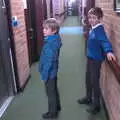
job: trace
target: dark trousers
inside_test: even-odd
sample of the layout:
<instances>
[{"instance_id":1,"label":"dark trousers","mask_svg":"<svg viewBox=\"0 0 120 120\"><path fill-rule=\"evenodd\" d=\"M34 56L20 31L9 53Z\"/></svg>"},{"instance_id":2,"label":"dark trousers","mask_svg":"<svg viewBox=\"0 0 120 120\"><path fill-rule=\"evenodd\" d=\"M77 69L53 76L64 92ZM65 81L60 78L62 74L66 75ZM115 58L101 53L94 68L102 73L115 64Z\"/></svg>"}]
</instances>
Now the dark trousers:
<instances>
[{"instance_id":1,"label":"dark trousers","mask_svg":"<svg viewBox=\"0 0 120 120\"><path fill-rule=\"evenodd\" d=\"M60 99L58 90L57 85L57 77L55 77L55 78L51 80L52 79L48 80L47 81L45 84L46 92L48 99L48 112L52 113L56 113L58 110L59 109L61 108L60 103Z\"/></svg>"},{"instance_id":2,"label":"dark trousers","mask_svg":"<svg viewBox=\"0 0 120 120\"><path fill-rule=\"evenodd\" d=\"M101 63L103 62L99 61L96 61L89 58L87 60L87 64L86 79L86 95L88 98L88 99L92 100L93 105L96 107L100 107L100 75Z\"/></svg>"}]
</instances>

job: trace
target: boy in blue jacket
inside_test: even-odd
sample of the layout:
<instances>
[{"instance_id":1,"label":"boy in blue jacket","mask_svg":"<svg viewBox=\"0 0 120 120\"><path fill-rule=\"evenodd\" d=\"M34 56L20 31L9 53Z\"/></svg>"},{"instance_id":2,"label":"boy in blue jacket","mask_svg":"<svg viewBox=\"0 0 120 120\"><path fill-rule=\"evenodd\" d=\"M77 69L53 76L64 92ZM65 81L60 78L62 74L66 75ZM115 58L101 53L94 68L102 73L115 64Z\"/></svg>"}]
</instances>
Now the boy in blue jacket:
<instances>
[{"instance_id":1,"label":"boy in blue jacket","mask_svg":"<svg viewBox=\"0 0 120 120\"><path fill-rule=\"evenodd\" d=\"M58 23L57 23L56 19L52 18L50 18L46 20L43 25L44 40L43 48L42 49L40 59L40 64L39 68L41 76L41 79L44 81L47 95L48 99L48 112L43 114L42 116L44 119L53 118L57 118L58 114L59 111L61 110L60 101L57 85L57 76L59 60L59 54L62 43L61 44L61 39L58 33L59 33L59 28L60 28Z\"/></svg>"},{"instance_id":2,"label":"boy in blue jacket","mask_svg":"<svg viewBox=\"0 0 120 120\"><path fill-rule=\"evenodd\" d=\"M98 7L94 7L96 8L91 8L88 13L88 20L92 28L89 33L89 35L87 43L87 63L86 80L86 96L78 101L79 104L91 104L91 106L88 110L87 108L87 112L94 114L98 113L100 110L100 79L99 81L100 75L100 71L102 62L105 58L106 57L109 61L116 60L116 57L114 56L112 46L108 39L107 35L106 34L103 26L100 22L103 16L103 11Z\"/></svg>"}]
</instances>

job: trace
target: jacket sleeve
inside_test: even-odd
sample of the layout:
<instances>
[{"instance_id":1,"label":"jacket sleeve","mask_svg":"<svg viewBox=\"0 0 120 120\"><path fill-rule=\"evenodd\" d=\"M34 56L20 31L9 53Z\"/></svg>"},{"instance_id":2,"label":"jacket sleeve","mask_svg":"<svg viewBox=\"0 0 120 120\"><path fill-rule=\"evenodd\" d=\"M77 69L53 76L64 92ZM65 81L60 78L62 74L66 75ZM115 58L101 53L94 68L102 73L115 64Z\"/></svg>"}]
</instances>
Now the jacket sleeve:
<instances>
[{"instance_id":1,"label":"jacket sleeve","mask_svg":"<svg viewBox=\"0 0 120 120\"><path fill-rule=\"evenodd\" d=\"M100 32L97 32L98 39L100 42L100 44L102 48L105 53L112 52L113 52L112 46L105 32L104 27L101 27L99 31Z\"/></svg>"},{"instance_id":2,"label":"jacket sleeve","mask_svg":"<svg viewBox=\"0 0 120 120\"><path fill-rule=\"evenodd\" d=\"M48 44L44 52L45 58L45 64L43 65L43 69L41 75L42 80L46 80L45 81L49 79L49 74L52 67L53 61L56 51L57 48L53 45Z\"/></svg>"}]
</instances>

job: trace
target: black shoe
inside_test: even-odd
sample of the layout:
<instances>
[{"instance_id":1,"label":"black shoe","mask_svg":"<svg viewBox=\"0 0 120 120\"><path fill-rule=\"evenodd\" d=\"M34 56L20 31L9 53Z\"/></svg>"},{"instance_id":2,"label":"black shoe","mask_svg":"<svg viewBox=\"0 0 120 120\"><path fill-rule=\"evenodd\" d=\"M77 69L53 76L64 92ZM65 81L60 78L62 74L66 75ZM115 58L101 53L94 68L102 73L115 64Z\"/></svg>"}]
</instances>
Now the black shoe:
<instances>
[{"instance_id":1,"label":"black shoe","mask_svg":"<svg viewBox=\"0 0 120 120\"><path fill-rule=\"evenodd\" d=\"M95 115L100 112L100 107L91 107L85 111L87 111L87 112L92 114Z\"/></svg>"},{"instance_id":2,"label":"black shoe","mask_svg":"<svg viewBox=\"0 0 120 120\"><path fill-rule=\"evenodd\" d=\"M45 112L47 113L42 114L43 119L44 118L49 115L49 112Z\"/></svg>"},{"instance_id":3,"label":"black shoe","mask_svg":"<svg viewBox=\"0 0 120 120\"><path fill-rule=\"evenodd\" d=\"M42 115L43 120L44 119L51 119L59 117L58 116L57 111L56 113L52 113L49 112L45 113Z\"/></svg>"},{"instance_id":4,"label":"black shoe","mask_svg":"<svg viewBox=\"0 0 120 120\"><path fill-rule=\"evenodd\" d=\"M59 106L58 108L57 106L57 111L61 111L61 106Z\"/></svg>"},{"instance_id":5,"label":"black shoe","mask_svg":"<svg viewBox=\"0 0 120 120\"><path fill-rule=\"evenodd\" d=\"M91 100L86 97L85 97L81 99L80 98L77 102L79 103L77 104L83 104L90 105L92 102L92 100Z\"/></svg>"}]
</instances>

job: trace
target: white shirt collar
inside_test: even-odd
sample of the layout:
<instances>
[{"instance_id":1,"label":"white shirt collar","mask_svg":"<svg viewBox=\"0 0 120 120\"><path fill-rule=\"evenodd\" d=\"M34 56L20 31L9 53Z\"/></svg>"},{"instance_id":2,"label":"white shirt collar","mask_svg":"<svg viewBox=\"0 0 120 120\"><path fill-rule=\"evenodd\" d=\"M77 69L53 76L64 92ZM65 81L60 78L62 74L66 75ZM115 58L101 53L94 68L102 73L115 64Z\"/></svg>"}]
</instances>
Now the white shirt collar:
<instances>
[{"instance_id":1,"label":"white shirt collar","mask_svg":"<svg viewBox=\"0 0 120 120\"><path fill-rule=\"evenodd\" d=\"M92 26L92 29L94 29L101 25L104 25L101 23L96 24L98 25Z\"/></svg>"}]
</instances>

